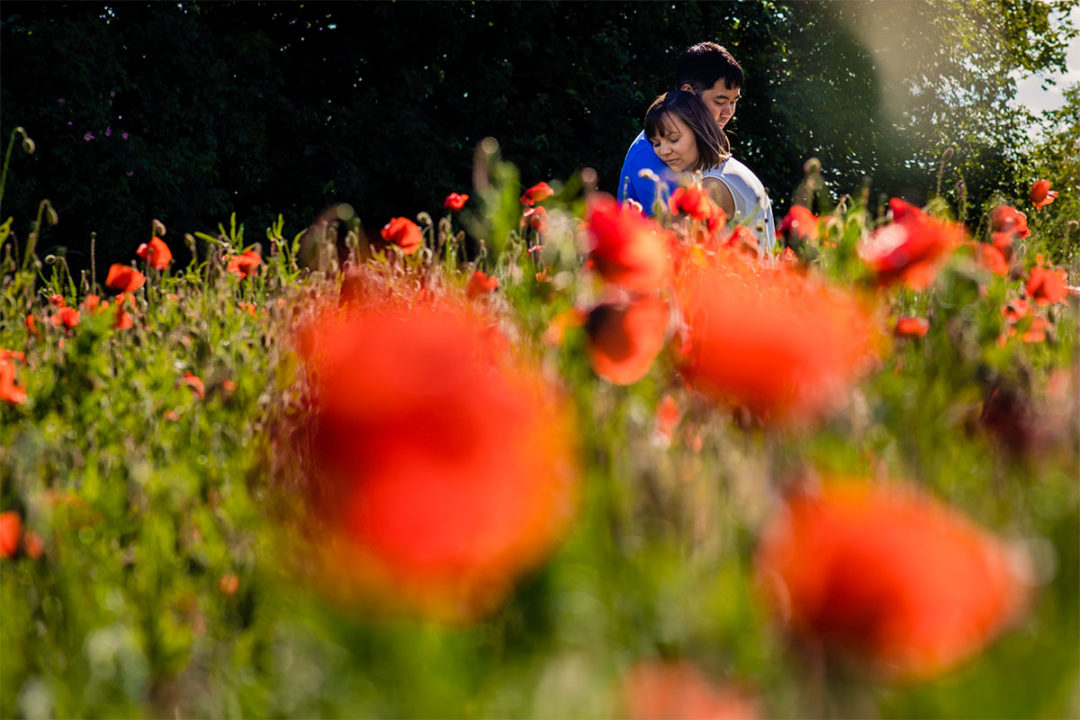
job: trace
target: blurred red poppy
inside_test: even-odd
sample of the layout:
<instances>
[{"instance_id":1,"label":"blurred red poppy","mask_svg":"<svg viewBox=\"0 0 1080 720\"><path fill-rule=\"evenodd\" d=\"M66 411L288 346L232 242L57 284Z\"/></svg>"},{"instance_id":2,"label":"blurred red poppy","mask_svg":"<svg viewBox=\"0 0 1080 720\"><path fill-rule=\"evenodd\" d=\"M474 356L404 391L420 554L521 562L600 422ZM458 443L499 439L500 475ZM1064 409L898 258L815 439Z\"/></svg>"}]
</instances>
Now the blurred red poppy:
<instances>
[{"instance_id":1,"label":"blurred red poppy","mask_svg":"<svg viewBox=\"0 0 1080 720\"><path fill-rule=\"evenodd\" d=\"M669 283L672 265L668 250L672 234L664 230L651 219L619 206L615 199L603 194L594 194L589 198L586 216L586 224L591 241L590 259L596 272L606 281L630 291L648 293L662 290Z\"/></svg>"},{"instance_id":2,"label":"blurred red poppy","mask_svg":"<svg viewBox=\"0 0 1080 720\"><path fill-rule=\"evenodd\" d=\"M895 335L903 337L924 337L927 333L929 329L929 322L925 319L917 317L900 317L897 321L894 330Z\"/></svg>"},{"instance_id":3,"label":"blurred red poppy","mask_svg":"<svg viewBox=\"0 0 1080 720\"><path fill-rule=\"evenodd\" d=\"M641 662L628 670L623 679L623 696L629 717L638 720L676 719L713 720L753 720L761 716L759 702L737 689L716 686L709 682L697 666L687 661L665 662Z\"/></svg>"},{"instance_id":4,"label":"blurred red poppy","mask_svg":"<svg viewBox=\"0 0 1080 720\"><path fill-rule=\"evenodd\" d=\"M44 548L44 542L38 533L32 530L27 530L23 535L23 546L27 557L35 560L39 558L43 552Z\"/></svg>"},{"instance_id":5,"label":"blurred red poppy","mask_svg":"<svg viewBox=\"0 0 1080 720\"><path fill-rule=\"evenodd\" d=\"M813 214L810 209L800 205L793 205L784 218L777 233L790 241L799 239L813 243L817 241L820 233L818 216Z\"/></svg>"},{"instance_id":6,"label":"blurred red poppy","mask_svg":"<svg viewBox=\"0 0 1080 720\"><path fill-rule=\"evenodd\" d=\"M307 488L310 529L324 587L342 600L386 598L388 607L409 607L447 619L470 619L493 608L521 573L542 561L562 535L575 505L576 477L570 420L555 388L543 380L534 365L524 361L496 328L457 299L443 298L438 306L392 301L366 305L327 316L304 334L302 349L310 374L317 415Z\"/></svg>"},{"instance_id":7,"label":"blurred red poppy","mask_svg":"<svg viewBox=\"0 0 1080 720\"><path fill-rule=\"evenodd\" d=\"M51 318L51 323L56 327L64 326L65 328L70 329L78 325L80 321L80 314L75 308L63 307Z\"/></svg>"},{"instance_id":8,"label":"blurred red poppy","mask_svg":"<svg viewBox=\"0 0 1080 720\"><path fill-rule=\"evenodd\" d=\"M548 224L547 219L547 212L545 208L541 206L535 206L525 210L523 214L522 223L527 224L531 228L538 232L542 233L547 231Z\"/></svg>"},{"instance_id":9,"label":"blurred red poppy","mask_svg":"<svg viewBox=\"0 0 1080 720\"><path fill-rule=\"evenodd\" d=\"M239 577L233 573L227 573L222 575L219 581L219 590L224 594L228 596L236 595L235 594L239 588Z\"/></svg>"},{"instance_id":10,"label":"blurred red poppy","mask_svg":"<svg viewBox=\"0 0 1080 720\"><path fill-rule=\"evenodd\" d=\"M205 389L203 381L196 375L190 372L187 372L181 377L180 382L190 387L198 396L201 400L205 398Z\"/></svg>"},{"instance_id":11,"label":"blurred red poppy","mask_svg":"<svg viewBox=\"0 0 1080 720\"><path fill-rule=\"evenodd\" d=\"M133 292L143 286L146 279L142 273L128 265L116 264L112 264L109 269L105 284L110 289L120 292Z\"/></svg>"},{"instance_id":12,"label":"blurred red poppy","mask_svg":"<svg viewBox=\"0 0 1080 720\"><path fill-rule=\"evenodd\" d=\"M252 248L229 258L226 265L226 271L243 279L257 274L259 266L261 265L262 259L258 252Z\"/></svg>"},{"instance_id":13,"label":"blurred red poppy","mask_svg":"<svg viewBox=\"0 0 1080 720\"><path fill-rule=\"evenodd\" d=\"M1044 342L1047 337L1047 331L1050 325L1045 318L1034 314L1029 320L1021 338L1026 343L1033 343ZM1015 333L1015 328L1011 328L1012 332Z\"/></svg>"},{"instance_id":14,"label":"blurred red poppy","mask_svg":"<svg viewBox=\"0 0 1080 720\"><path fill-rule=\"evenodd\" d=\"M975 255L976 261L980 266L993 273L1002 276L1008 275L1009 269L1009 264L1003 252L995 245L978 242L975 245Z\"/></svg>"},{"instance_id":15,"label":"blurred red poppy","mask_svg":"<svg viewBox=\"0 0 1080 720\"><path fill-rule=\"evenodd\" d=\"M22 533L22 520L18 513L14 511L5 511L0 513L0 557L6 558L10 558L14 556L18 548L19 540Z\"/></svg>"},{"instance_id":16,"label":"blurred red poppy","mask_svg":"<svg viewBox=\"0 0 1080 720\"><path fill-rule=\"evenodd\" d=\"M895 197L889 203L893 213L894 222L875 230L859 249L860 256L873 269L880 284L885 285L900 281L914 289L924 289L934 280L939 264L949 252L963 240L963 227L956 223L937 220L927 216L918 208Z\"/></svg>"},{"instance_id":17,"label":"blurred red poppy","mask_svg":"<svg viewBox=\"0 0 1080 720\"><path fill-rule=\"evenodd\" d=\"M815 418L843 401L852 383L876 361L878 336L866 307L852 295L811 278L805 278L785 265L763 269L744 257L730 253L709 267L691 266L678 283L679 297L686 326L678 363L690 386L720 402L749 410L762 421L797 424Z\"/></svg>"},{"instance_id":18,"label":"blurred red poppy","mask_svg":"<svg viewBox=\"0 0 1080 720\"><path fill-rule=\"evenodd\" d=\"M589 354L590 362L596 374L617 385L627 385L635 383L647 373L664 344L668 327L670 312L666 302L655 296L644 296L627 302L600 304L587 315L586 327L589 337Z\"/></svg>"},{"instance_id":19,"label":"blurred red poppy","mask_svg":"<svg viewBox=\"0 0 1080 720\"><path fill-rule=\"evenodd\" d=\"M1032 186L1030 192L1030 198L1034 206L1037 210L1041 210L1045 206L1053 202L1058 196L1058 192L1050 190L1051 184L1048 180L1037 180Z\"/></svg>"},{"instance_id":20,"label":"blurred red poppy","mask_svg":"<svg viewBox=\"0 0 1080 720\"><path fill-rule=\"evenodd\" d=\"M122 304L117 303L116 312L114 323L114 329L127 329L133 327L133 319L131 315L123 309Z\"/></svg>"},{"instance_id":21,"label":"blurred red poppy","mask_svg":"<svg viewBox=\"0 0 1080 720\"><path fill-rule=\"evenodd\" d=\"M404 217L395 217L386 224L381 230L381 236L384 241L399 248L404 255L412 255L423 245L423 235L418 225L414 222Z\"/></svg>"},{"instance_id":22,"label":"blurred red poppy","mask_svg":"<svg viewBox=\"0 0 1080 720\"><path fill-rule=\"evenodd\" d=\"M54 294L49 297L49 303L55 307L62 308L66 306L66 301L63 295L59 294Z\"/></svg>"},{"instance_id":23,"label":"blurred red poppy","mask_svg":"<svg viewBox=\"0 0 1080 720\"><path fill-rule=\"evenodd\" d=\"M697 185L690 185L677 188L671 195L669 203L671 214L683 214L698 220L706 220L714 215L716 208L705 189Z\"/></svg>"},{"instance_id":24,"label":"blurred red poppy","mask_svg":"<svg viewBox=\"0 0 1080 720\"><path fill-rule=\"evenodd\" d=\"M1066 273L1063 268L1044 267L1041 255L1038 259L1039 264L1031 269L1025 288L1026 293L1037 305L1046 305L1064 301L1068 293Z\"/></svg>"},{"instance_id":25,"label":"blurred red poppy","mask_svg":"<svg viewBox=\"0 0 1080 720\"><path fill-rule=\"evenodd\" d=\"M997 205L991 215L991 231L1013 234L1022 239L1027 238L1030 234L1026 215L1011 206L1003 205Z\"/></svg>"},{"instance_id":26,"label":"blurred red poppy","mask_svg":"<svg viewBox=\"0 0 1080 720\"><path fill-rule=\"evenodd\" d=\"M757 575L769 604L796 636L821 642L827 649L868 661L885 675L901 678L922 678L935 675L976 653L1002 627L1017 616L1025 601L1028 588L1023 565L1009 547L956 513L910 487L836 481L818 492L797 490L765 526L757 554Z\"/></svg>"},{"instance_id":27,"label":"blurred red poppy","mask_svg":"<svg viewBox=\"0 0 1080 720\"><path fill-rule=\"evenodd\" d=\"M469 198L469 194L461 194L454 192L448 195L444 201L444 208L454 211L460 211L464 206Z\"/></svg>"},{"instance_id":28,"label":"blurred red poppy","mask_svg":"<svg viewBox=\"0 0 1080 720\"><path fill-rule=\"evenodd\" d=\"M466 287L466 296L471 299L488 294L498 288L499 283L497 278L487 275L481 271L477 270L471 275Z\"/></svg>"},{"instance_id":29,"label":"blurred red poppy","mask_svg":"<svg viewBox=\"0 0 1080 720\"><path fill-rule=\"evenodd\" d=\"M530 206L547 198L552 196L554 193L553 189L545 182L540 182L535 185L527 189L520 198L520 202L525 205Z\"/></svg>"},{"instance_id":30,"label":"blurred red poppy","mask_svg":"<svg viewBox=\"0 0 1080 720\"><path fill-rule=\"evenodd\" d=\"M1030 303L1023 298L1014 298L1006 303L1002 310L1002 315L1011 322L1015 322L1022 318L1030 315L1032 311Z\"/></svg>"},{"instance_id":31,"label":"blurred red poppy","mask_svg":"<svg viewBox=\"0 0 1080 720\"><path fill-rule=\"evenodd\" d=\"M165 242L155 235L149 243L144 243L139 245L136 251L136 255L146 261L150 267L159 270L163 270L168 268L173 258L171 251Z\"/></svg>"}]
</instances>

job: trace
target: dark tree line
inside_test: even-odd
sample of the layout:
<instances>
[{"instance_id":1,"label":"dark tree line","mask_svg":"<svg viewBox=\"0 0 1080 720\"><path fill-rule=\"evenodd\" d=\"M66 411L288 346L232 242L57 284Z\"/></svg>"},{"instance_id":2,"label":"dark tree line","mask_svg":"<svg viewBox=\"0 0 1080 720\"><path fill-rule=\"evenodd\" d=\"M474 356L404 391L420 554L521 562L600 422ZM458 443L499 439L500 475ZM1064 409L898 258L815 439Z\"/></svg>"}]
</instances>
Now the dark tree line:
<instances>
[{"instance_id":1,"label":"dark tree line","mask_svg":"<svg viewBox=\"0 0 1080 720\"><path fill-rule=\"evenodd\" d=\"M852 192L867 183L875 194L897 194L921 202L934 187L938 158L948 145L955 145L946 187L963 177L974 210L995 192L1014 192L1026 111L1015 105L1010 71L1062 67L1064 45L1075 31L1055 15L1064 6L1023 0L937 0L933 2L589 3L38 3L3 3L0 125L5 141L18 124L37 142L38 153L13 160L1 214L15 216L15 231L24 235L41 198L49 198L62 217L38 247L68 247L72 264L83 265L90 231L97 232L99 260L128 259L156 216L177 232L211 229L235 211L253 239L281 212L295 233L329 202L349 202L371 232L394 216L439 209L447 192L469 190L474 144L494 135L526 183L565 178L585 165L597 169L601 189L615 191L622 157L651 99L671 86L674 56L687 44L711 38L730 48L748 73L732 132L735 152L760 175L781 211L787 207L808 156L818 156L836 193Z\"/></svg>"}]
</instances>

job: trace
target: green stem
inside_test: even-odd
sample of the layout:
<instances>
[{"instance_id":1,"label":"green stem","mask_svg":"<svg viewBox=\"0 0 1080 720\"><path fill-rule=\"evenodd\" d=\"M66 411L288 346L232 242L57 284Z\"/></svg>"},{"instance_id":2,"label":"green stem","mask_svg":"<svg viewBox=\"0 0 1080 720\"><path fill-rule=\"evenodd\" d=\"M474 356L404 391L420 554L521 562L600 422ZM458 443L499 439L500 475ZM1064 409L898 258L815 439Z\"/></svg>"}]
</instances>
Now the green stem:
<instances>
[{"instance_id":1,"label":"green stem","mask_svg":"<svg viewBox=\"0 0 1080 720\"><path fill-rule=\"evenodd\" d=\"M6 179L15 141L16 136L21 128L17 127L12 131L9 143L5 155L2 171L0 171L0 204L2 204L2 200L6 183Z\"/></svg>"}]
</instances>

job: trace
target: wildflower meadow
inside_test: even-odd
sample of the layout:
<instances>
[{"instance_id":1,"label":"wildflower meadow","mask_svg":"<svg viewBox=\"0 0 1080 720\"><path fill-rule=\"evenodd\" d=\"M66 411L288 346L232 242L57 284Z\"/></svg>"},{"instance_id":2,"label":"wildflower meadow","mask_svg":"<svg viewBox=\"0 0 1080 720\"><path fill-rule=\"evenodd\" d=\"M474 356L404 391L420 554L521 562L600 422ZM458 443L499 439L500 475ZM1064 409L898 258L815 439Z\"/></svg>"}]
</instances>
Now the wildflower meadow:
<instances>
[{"instance_id":1,"label":"wildflower meadow","mask_svg":"<svg viewBox=\"0 0 1080 720\"><path fill-rule=\"evenodd\" d=\"M166 226L151 216L131 232L129 260L73 273L64 257L38 251L37 237L61 217L43 200L31 227L0 225L0 714L4 717L1074 717L1080 714L1080 269L1055 216L1065 192L1036 177L1028 195L994 198L974 227L938 191L924 207L853 190L829 208L792 205L769 248L691 182L657 204L653 219L599 191L591 169L563 178L521 177L491 137L478 145L472 185L371 231L345 202L332 205L306 229L233 216L213 234ZM21 127L7 138L4 172L36 149Z\"/></svg>"}]
</instances>

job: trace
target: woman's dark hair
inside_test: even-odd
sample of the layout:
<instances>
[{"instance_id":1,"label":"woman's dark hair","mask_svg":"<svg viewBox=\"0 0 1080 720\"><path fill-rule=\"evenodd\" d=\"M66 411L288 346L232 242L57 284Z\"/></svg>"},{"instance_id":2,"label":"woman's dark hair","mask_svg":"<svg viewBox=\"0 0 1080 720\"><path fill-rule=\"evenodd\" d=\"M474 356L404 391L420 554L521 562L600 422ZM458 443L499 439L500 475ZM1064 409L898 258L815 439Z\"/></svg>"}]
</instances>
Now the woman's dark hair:
<instances>
[{"instance_id":1,"label":"woman's dark hair","mask_svg":"<svg viewBox=\"0 0 1080 720\"><path fill-rule=\"evenodd\" d=\"M729 89L741 88L744 82L744 71L727 49L713 42L706 41L689 47L682 51L676 61L675 71L676 87L682 88L684 84L688 84L698 93L713 87L718 80L722 78Z\"/></svg>"},{"instance_id":2,"label":"woman's dark hair","mask_svg":"<svg viewBox=\"0 0 1080 720\"><path fill-rule=\"evenodd\" d=\"M718 166L730 156L730 145L727 138L701 100L695 93L678 90L662 94L649 106L644 119L644 132L647 139L663 135L665 131L664 116L670 114L678 117L689 127L694 134L698 151L698 164L690 170L708 170Z\"/></svg>"}]
</instances>

